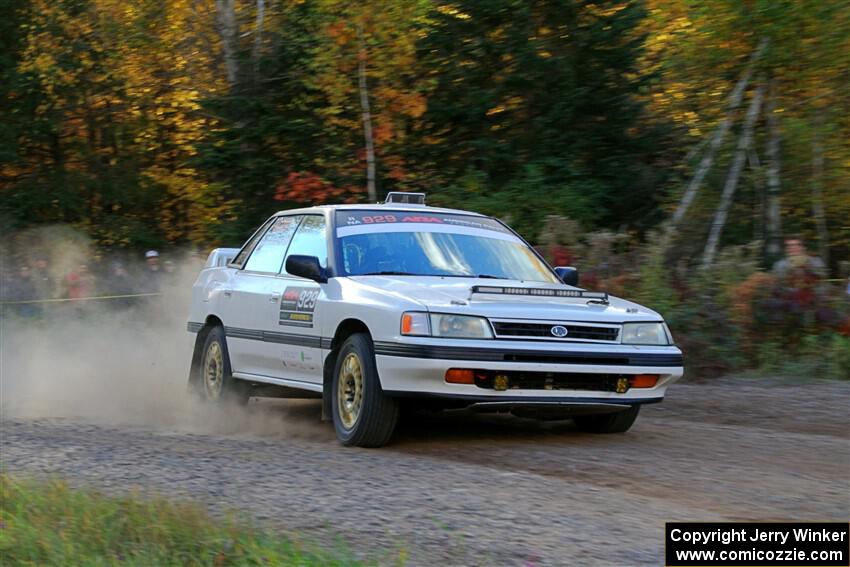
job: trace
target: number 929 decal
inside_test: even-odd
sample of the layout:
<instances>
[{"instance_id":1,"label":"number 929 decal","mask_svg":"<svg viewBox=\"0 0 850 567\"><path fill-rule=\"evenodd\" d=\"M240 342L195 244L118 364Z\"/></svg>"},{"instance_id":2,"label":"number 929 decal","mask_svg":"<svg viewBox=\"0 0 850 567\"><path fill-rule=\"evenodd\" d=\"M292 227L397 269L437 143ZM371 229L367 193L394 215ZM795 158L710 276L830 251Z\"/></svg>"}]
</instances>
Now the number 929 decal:
<instances>
[{"instance_id":1,"label":"number 929 decal","mask_svg":"<svg viewBox=\"0 0 850 567\"><path fill-rule=\"evenodd\" d=\"M279 324L284 325L309 327L313 327L313 316L318 296L320 291L314 288L292 287L287 287L282 295L280 303Z\"/></svg>"}]
</instances>

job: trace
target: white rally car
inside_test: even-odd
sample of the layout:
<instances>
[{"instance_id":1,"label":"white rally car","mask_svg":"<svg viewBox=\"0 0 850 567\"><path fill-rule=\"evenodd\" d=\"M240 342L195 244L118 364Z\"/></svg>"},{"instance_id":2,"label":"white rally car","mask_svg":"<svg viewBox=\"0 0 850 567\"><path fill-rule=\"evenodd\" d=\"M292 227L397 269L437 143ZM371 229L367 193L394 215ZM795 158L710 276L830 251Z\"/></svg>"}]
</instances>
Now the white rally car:
<instances>
[{"instance_id":1,"label":"white rally car","mask_svg":"<svg viewBox=\"0 0 850 567\"><path fill-rule=\"evenodd\" d=\"M683 374L682 356L660 314L639 305L578 287L574 268L551 268L522 238L499 220L466 211L426 207L423 194L397 193L378 205L321 206L276 213L239 249L215 249L194 284L188 331L196 334L189 385L205 399L246 401L251 394L323 398L323 416L333 421L338 438L346 445L381 446L391 438L402 403L548 416L572 417L583 432L626 432L643 404L661 401L668 386Z\"/></svg>"}]
</instances>

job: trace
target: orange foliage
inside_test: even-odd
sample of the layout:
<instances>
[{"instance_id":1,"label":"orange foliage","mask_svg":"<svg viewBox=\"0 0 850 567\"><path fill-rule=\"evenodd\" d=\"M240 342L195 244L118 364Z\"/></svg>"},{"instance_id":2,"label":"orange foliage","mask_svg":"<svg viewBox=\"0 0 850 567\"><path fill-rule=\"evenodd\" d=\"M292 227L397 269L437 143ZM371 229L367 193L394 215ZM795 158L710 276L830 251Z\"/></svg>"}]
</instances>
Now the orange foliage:
<instances>
[{"instance_id":1,"label":"orange foliage","mask_svg":"<svg viewBox=\"0 0 850 567\"><path fill-rule=\"evenodd\" d=\"M755 336L755 319L753 310L756 303L770 294L776 283L776 279L773 275L762 272L755 272L731 291L731 319L742 328L743 347L748 352L752 352Z\"/></svg>"},{"instance_id":2,"label":"orange foliage","mask_svg":"<svg viewBox=\"0 0 850 567\"><path fill-rule=\"evenodd\" d=\"M338 187L311 172L290 172L284 181L277 185L274 199L278 201L290 201L314 204L324 204L330 202L355 202L357 194L362 193L364 189L352 186Z\"/></svg>"}]
</instances>

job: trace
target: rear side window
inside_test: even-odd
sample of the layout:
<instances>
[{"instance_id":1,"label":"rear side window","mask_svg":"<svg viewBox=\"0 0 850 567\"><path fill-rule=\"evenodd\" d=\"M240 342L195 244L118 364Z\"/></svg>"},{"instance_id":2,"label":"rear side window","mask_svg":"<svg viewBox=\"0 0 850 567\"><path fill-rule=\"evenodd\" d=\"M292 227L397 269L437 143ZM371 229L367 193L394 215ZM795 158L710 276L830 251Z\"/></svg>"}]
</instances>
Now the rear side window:
<instances>
[{"instance_id":1,"label":"rear side window","mask_svg":"<svg viewBox=\"0 0 850 567\"><path fill-rule=\"evenodd\" d=\"M269 226L273 223L274 219L271 219L260 227L243 246L237 255L229 265L241 268L249 256L259 240L265 233Z\"/></svg>"},{"instance_id":2,"label":"rear side window","mask_svg":"<svg viewBox=\"0 0 850 567\"><path fill-rule=\"evenodd\" d=\"M316 215L306 215L292 241L286 256L295 255L300 255L317 256L322 267L327 267L328 246L325 217Z\"/></svg>"},{"instance_id":3,"label":"rear side window","mask_svg":"<svg viewBox=\"0 0 850 567\"><path fill-rule=\"evenodd\" d=\"M281 268L286 251L298 226L301 216L285 216L276 219L269 230L264 234L254 249L245 265L246 270L278 274Z\"/></svg>"}]
</instances>

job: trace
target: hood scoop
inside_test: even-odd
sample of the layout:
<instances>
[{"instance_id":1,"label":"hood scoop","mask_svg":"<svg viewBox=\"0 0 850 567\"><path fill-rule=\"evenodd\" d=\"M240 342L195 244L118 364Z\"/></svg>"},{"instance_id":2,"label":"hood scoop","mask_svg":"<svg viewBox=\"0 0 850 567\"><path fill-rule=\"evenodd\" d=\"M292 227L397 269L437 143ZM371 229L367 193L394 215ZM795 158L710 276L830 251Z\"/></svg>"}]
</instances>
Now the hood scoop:
<instances>
[{"instance_id":1,"label":"hood scoop","mask_svg":"<svg viewBox=\"0 0 850 567\"><path fill-rule=\"evenodd\" d=\"M475 285L471 287L471 294L514 296L539 297L549 297L584 300L589 303L608 305L609 303L607 292L597 292L573 289L532 288L520 287L512 287Z\"/></svg>"}]
</instances>

